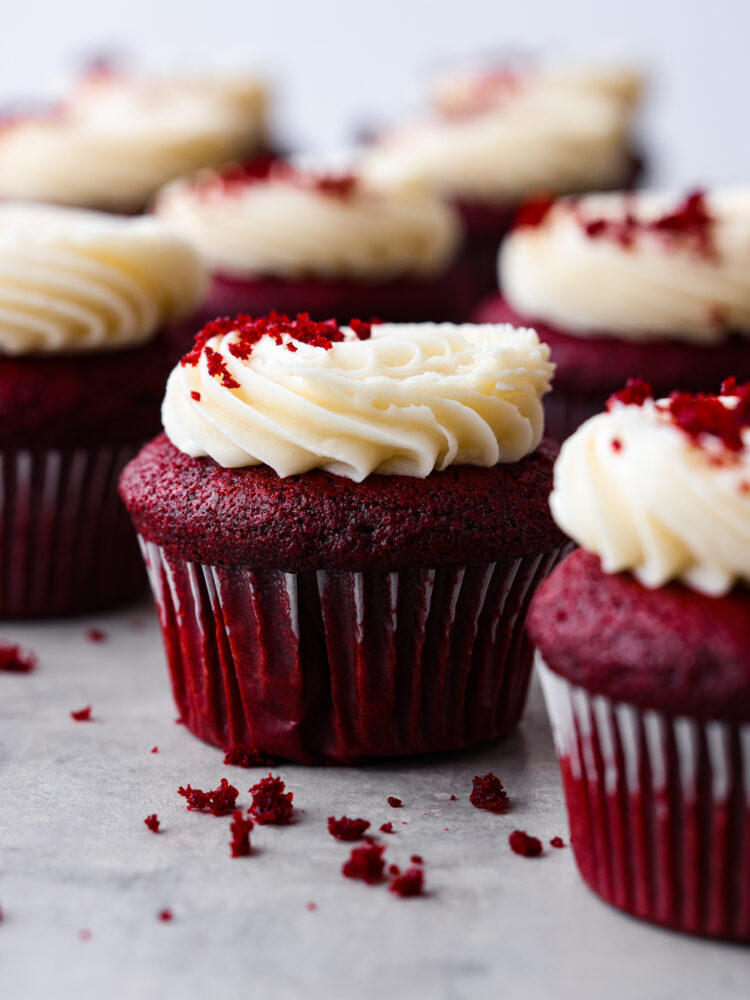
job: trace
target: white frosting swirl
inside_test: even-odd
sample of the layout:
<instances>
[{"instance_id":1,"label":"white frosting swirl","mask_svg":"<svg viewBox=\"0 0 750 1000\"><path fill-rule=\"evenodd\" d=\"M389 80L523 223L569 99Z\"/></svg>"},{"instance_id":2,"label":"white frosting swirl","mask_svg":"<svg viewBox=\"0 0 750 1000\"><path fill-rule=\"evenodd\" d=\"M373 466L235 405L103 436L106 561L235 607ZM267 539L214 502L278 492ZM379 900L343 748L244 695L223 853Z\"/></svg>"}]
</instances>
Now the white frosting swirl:
<instances>
[{"instance_id":1,"label":"white frosting swirl","mask_svg":"<svg viewBox=\"0 0 750 1000\"><path fill-rule=\"evenodd\" d=\"M0 129L0 197L35 200L121 211L139 210L160 186L182 173L249 155L263 145L266 92L255 78L148 80L107 74L84 79L55 114L45 117L25 118Z\"/></svg>"},{"instance_id":2,"label":"white frosting swirl","mask_svg":"<svg viewBox=\"0 0 750 1000\"><path fill-rule=\"evenodd\" d=\"M128 219L82 210L40 205L0 204L0 352L13 355L117 350L147 341L169 320L187 312L197 305L205 291L207 278L199 258L189 245L153 218Z\"/></svg>"},{"instance_id":3,"label":"white frosting swirl","mask_svg":"<svg viewBox=\"0 0 750 1000\"><path fill-rule=\"evenodd\" d=\"M430 194L376 192L357 181L348 192L339 194L316 187L315 176L288 170L265 179L224 185L220 175L208 172L193 180L176 181L166 187L157 201L156 213L195 245L212 269L232 275L305 276L380 280L402 276L425 278L441 272L455 255L460 238L460 224L453 210Z\"/></svg>"},{"instance_id":4,"label":"white frosting swirl","mask_svg":"<svg viewBox=\"0 0 750 1000\"><path fill-rule=\"evenodd\" d=\"M190 456L209 456L225 468L267 464L283 477L319 468L359 481L374 473L423 477L454 464L491 466L499 462L516 462L537 448L543 431L542 395L549 390L553 370L548 351L533 331L503 325L385 324L373 327L371 340L359 341L351 334L328 350L296 342L295 353L265 337L255 345L248 360L241 361L228 350L237 339L236 332L212 338L207 346L219 354L237 388L228 389L221 378L210 375L205 348L197 365L178 365L169 378L162 414L166 434L177 448Z\"/></svg>"},{"instance_id":5,"label":"white frosting swirl","mask_svg":"<svg viewBox=\"0 0 750 1000\"><path fill-rule=\"evenodd\" d=\"M554 489L549 502L557 524L581 546L599 557L605 572L631 571L642 584L653 589L676 579L697 590L717 596L728 592L736 581L750 582L750 427L743 432L744 450L717 458L720 448L698 447L651 400L641 406L616 404L612 410L589 419L564 443L555 468ZM725 397L724 405L733 405L732 397Z\"/></svg>"},{"instance_id":6,"label":"white frosting swirl","mask_svg":"<svg viewBox=\"0 0 750 1000\"><path fill-rule=\"evenodd\" d=\"M645 224L675 210L684 198L663 193L591 195L580 199L564 199L555 204L539 226L515 229L503 243L498 261L502 292L514 308L532 321L547 322L577 336L608 336L637 341L668 337L700 344L713 344L726 338L732 330L750 336L750 188L712 192L704 198L710 217L710 252L702 252L693 240L649 230L636 231L632 243L625 245L607 234L593 237L586 232L587 223L600 219L622 221L627 213Z\"/></svg>"},{"instance_id":7,"label":"white frosting swirl","mask_svg":"<svg viewBox=\"0 0 750 1000\"><path fill-rule=\"evenodd\" d=\"M530 193L542 190L559 193L623 186L631 169L631 131L633 103L614 87L582 85L581 78L538 74L519 77L504 93L503 98L477 109L476 113L434 120L385 136L363 159L362 170L372 182L390 187L427 185L447 195L464 199L514 203Z\"/></svg>"}]
</instances>

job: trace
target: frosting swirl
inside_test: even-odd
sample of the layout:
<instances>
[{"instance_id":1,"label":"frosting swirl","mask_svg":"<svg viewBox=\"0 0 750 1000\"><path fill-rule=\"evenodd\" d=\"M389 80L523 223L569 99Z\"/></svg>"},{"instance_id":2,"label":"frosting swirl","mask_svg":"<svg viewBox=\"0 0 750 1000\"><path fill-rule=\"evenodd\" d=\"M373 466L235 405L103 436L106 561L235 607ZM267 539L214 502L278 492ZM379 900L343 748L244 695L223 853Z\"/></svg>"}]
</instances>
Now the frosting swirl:
<instances>
[{"instance_id":1,"label":"frosting swirl","mask_svg":"<svg viewBox=\"0 0 750 1000\"><path fill-rule=\"evenodd\" d=\"M236 172L205 172L196 178L174 181L161 193L155 212L195 245L212 269L231 275L302 276L380 280L402 276L427 277L443 271L457 251L461 227L453 210L430 194L376 192L351 174L319 175L277 162L263 177Z\"/></svg>"},{"instance_id":2,"label":"frosting swirl","mask_svg":"<svg viewBox=\"0 0 750 1000\"><path fill-rule=\"evenodd\" d=\"M183 239L171 233L162 223L150 218L128 219L81 210L39 205L8 204L0 206L0 352L13 355L117 350L147 341L169 320L189 311L199 303L206 286L206 276L198 256Z\"/></svg>"},{"instance_id":3,"label":"frosting swirl","mask_svg":"<svg viewBox=\"0 0 750 1000\"><path fill-rule=\"evenodd\" d=\"M153 193L170 179L188 171L253 154L264 142L266 93L257 79L240 77L223 79L143 80L110 72L85 77L55 112L47 116L21 118L0 129L0 193L2 197L45 201L119 211L140 210Z\"/></svg>"},{"instance_id":4,"label":"frosting swirl","mask_svg":"<svg viewBox=\"0 0 750 1000\"><path fill-rule=\"evenodd\" d=\"M636 341L670 338L700 344L718 343L734 331L750 337L750 188L695 194L685 200L667 193L593 195L556 202L536 225L518 227L507 238L500 251L499 272L503 293L513 308L532 321L546 322L578 336L609 336Z\"/></svg>"},{"instance_id":5,"label":"frosting swirl","mask_svg":"<svg viewBox=\"0 0 750 1000\"><path fill-rule=\"evenodd\" d=\"M740 430L740 448L731 452L709 433L692 438L677 424L667 401L646 400L641 405L614 403L610 410L588 420L564 443L556 466L550 505L557 524L581 546L599 557L605 573L629 571L644 585L653 589L676 579L711 596L727 593L738 580L750 584L750 425ZM731 409L739 405L737 397L720 397L720 403ZM699 397L689 397L693 410ZM750 410L750 390L745 405Z\"/></svg>"},{"instance_id":6,"label":"frosting swirl","mask_svg":"<svg viewBox=\"0 0 750 1000\"><path fill-rule=\"evenodd\" d=\"M454 94L450 114L386 136L363 158L362 171L372 182L390 187L427 186L459 199L513 203L538 190L560 193L623 186L632 168L631 144L632 94L613 86L585 85L585 77L538 73L515 76L500 96L481 102Z\"/></svg>"},{"instance_id":7,"label":"frosting swirl","mask_svg":"<svg viewBox=\"0 0 750 1000\"><path fill-rule=\"evenodd\" d=\"M176 448L191 456L209 456L225 468L267 464L283 477L321 468L359 482L372 473L425 477L452 464L492 465L517 461L537 448L543 431L542 395L549 390L553 367L535 332L503 325L387 324L373 326L370 339L360 340L350 327L343 330L343 339L324 348L289 337L261 336L249 354L241 348L241 334L228 323L228 332L210 336L172 371L161 412L166 433Z\"/></svg>"}]
</instances>

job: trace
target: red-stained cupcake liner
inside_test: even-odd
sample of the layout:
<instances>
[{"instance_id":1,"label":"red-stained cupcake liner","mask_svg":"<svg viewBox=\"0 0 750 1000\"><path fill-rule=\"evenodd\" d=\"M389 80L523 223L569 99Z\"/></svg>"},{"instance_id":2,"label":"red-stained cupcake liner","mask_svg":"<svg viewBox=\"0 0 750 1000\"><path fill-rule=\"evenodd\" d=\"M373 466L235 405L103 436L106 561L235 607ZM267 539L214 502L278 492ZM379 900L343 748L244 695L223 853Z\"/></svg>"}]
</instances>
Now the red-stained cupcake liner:
<instances>
[{"instance_id":1,"label":"red-stained cupcake liner","mask_svg":"<svg viewBox=\"0 0 750 1000\"><path fill-rule=\"evenodd\" d=\"M135 534L117 488L120 472L139 450L137 446L108 447L0 449L0 618L23 618L56 616L97 611L126 601L139 594L145 582Z\"/></svg>"},{"instance_id":2,"label":"red-stained cupcake liner","mask_svg":"<svg viewBox=\"0 0 750 1000\"><path fill-rule=\"evenodd\" d=\"M206 566L190 562L140 538L159 613L175 699L182 719L197 737L224 748L241 747L304 763L347 762L363 758L413 754L461 748L499 737L516 726L525 704L533 654L523 628L532 594L560 557L559 549L504 563L384 572L308 571L295 574L245 567Z\"/></svg>"},{"instance_id":3,"label":"red-stained cupcake liner","mask_svg":"<svg viewBox=\"0 0 750 1000\"><path fill-rule=\"evenodd\" d=\"M603 900L639 918L682 932L737 941L750 941L750 725L676 717L593 694L555 674L537 658L562 774L575 857L584 880Z\"/></svg>"}]
</instances>

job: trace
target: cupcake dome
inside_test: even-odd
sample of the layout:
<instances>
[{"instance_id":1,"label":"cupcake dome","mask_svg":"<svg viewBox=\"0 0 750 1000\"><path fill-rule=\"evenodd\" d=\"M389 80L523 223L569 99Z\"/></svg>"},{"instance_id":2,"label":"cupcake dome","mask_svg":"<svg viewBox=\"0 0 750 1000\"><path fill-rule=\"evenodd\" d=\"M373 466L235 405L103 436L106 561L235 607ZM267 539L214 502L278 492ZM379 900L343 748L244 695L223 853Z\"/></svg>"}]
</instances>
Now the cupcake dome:
<instances>
[{"instance_id":1,"label":"cupcake dome","mask_svg":"<svg viewBox=\"0 0 750 1000\"><path fill-rule=\"evenodd\" d=\"M576 859L585 881L609 902L637 916L687 932L750 941L750 866L744 845L750 837L750 658L750 388L728 381L721 397L675 393L670 399L654 401L645 385L635 385L612 401L609 411L586 422L562 447L550 503L557 523L584 547L557 568L535 597L528 627L539 652L543 683L562 771Z\"/></svg>"},{"instance_id":2,"label":"cupcake dome","mask_svg":"<svg viewBox=\"0 0 750 1000\"><path fill-rule=\"evenodd\" d=\"M0 122L0 199L26 199L130 213L142 211L151 196L171 178L195 169L257 154L266 144L266 90L256 77L244 76L217 78L147 79L114 72L98 72L85 76L59 105L46 115L20 117Z\"/></svg>"},{"instance_id":3,"label":"cupcake dome","mask_svg":"<svg viewBox=\"0 0 750 1000\"><path fill-rule=\"evenodd\" d=\"M167 434L146 447L123 473L120 488L144 547L160 615L177 704L193 733L225 748L240 746L307 763L452 749L496 737L513 727L523 711L531 658L522 626L531 593L559 556L563 542L546 509L553 450L542 441L542 397L552 376L546 350L533 332L491 327L351 323L351 327L274 317L262 321L240 317L210 324L169 380L163 411ZM207 619L216 618L215 642L194 644Z\"/></svg>"}]
</instances>

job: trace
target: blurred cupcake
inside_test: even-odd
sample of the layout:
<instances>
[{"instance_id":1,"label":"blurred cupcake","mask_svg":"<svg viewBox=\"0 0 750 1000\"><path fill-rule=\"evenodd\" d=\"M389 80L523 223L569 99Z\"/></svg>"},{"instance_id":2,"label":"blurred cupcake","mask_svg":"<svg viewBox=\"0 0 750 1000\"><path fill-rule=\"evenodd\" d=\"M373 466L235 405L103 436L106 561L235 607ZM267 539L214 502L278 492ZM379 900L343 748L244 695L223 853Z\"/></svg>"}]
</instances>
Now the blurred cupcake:
<instances>
[{"instance_id":1,"label":"blurred cupcake","mask_svg":"<svg viewBox=\"0 0 750 1000\"><path fill-rule=\"evenodd\" d=\"M126 468L119 487L141 540L160 616L176 702L192 733L223 748L240 747L308 764L454 749L498 737L516 725L525 701L532 657L523 627L531 594L559 556L564 541L547 511L554 447L542 442L542 400L553 371L534 331L488 326L368 324L352 320L348 329L326 321L236 318L209 324L169 379L163 410L166 433L155 440Z\"/></svg>"},{"instance_id":2,"label":"blurred cupcake","mask_svg":"<svg viewBox=\"0 0 750 1000\"><path fill-rule=\"evenodd\" d=\"M609 395L631 377L643 376L660 396L677 388L694 391L715 389L729 370L742 380L750 379L750 189L695 193L685 198L663 193L594 195L529 205L520 215L519 224L503 243L499 259L501 294L486 302L476 313L477 321L532 325L551 348L556 367L555 391L546 401L548 434L560 442L587 418L603 409Z\"/></svg>"},{"instance_id":3,"label":"blurred cupcake","mask_svg":"<svg viewBox=\"0 0 750 1000\"><path fill-rule=\"evenodd\" d=\"M248 76L169 79L145 79L113 71L87 73L64 100L47 114L25 115L0 121L0 199L33 200L133 214L141 213L152 195L169 180L188 171L260 154L266 147L266 91L259 79Z\"/></svg>"},{"instance_id":4,"label":"blurred cupcake","mask_svg":"<svg viewBox=\"0 0 750 1000\"><path fill-rule=\"evenodd\" d=\"M205 275L193 249L154 219L129 220L79 210L40 206L0 205L0 520L0 617L32 617L92 611L129 599L142 585L137 545L117 492L117 479L124 465L159 427L159 402L174 355L167 329L171 319L194 306L204 287Z\"/></svg>"},{"instance_id":5,"label":"blurred cupcake","mask_svg":"<svg viewBox=\"0 0 750 1000\"><path fill-rule=\"evenodd\" d=\"M196 246L213 274L212 288L204 309L207 318L244 312L260 316L275 310L292 315L304 311L316 319L354 315L401 321L449 320L457 318L465 308L464 290L456 263L462 229L454 211L431 194L376 192L352 173L322 174L278 160L263 165L207 172L169 184L156 200L155 213Z\"/></svg>"},{"instance_id":6,"label":"blurred cupcake","mask_svg":"<svg viewBox=\"0 0 750 1000\"><path fill-rule=\"evenodd\" d=\"M391 188L427 186L451 199L462 213L469 234L468 251L477 296L496 288L495 261L500 240L508 229L519 203L538 192L555 194L628 187L640 170L633 151L632 122L641 91L641 79L630 70L615 68L611 70L512 72L504 71L447 79L436 93L436 112L433 118L385 136L366 153L361 170L370 181Z\"/></svg>"},{"instance_id":7,"label":"blurred cupcake","mask_svg":"<svg viewBox=\"0 0 750 1000\"><path fill-rule=\"evenodd\" d=\"M529 618L561 767L576 861L584 879L601 898L632 915L689 933L750 942L750 521L750 385L739 387L730 379L721 397L680 393L656 403L646 392L621 394L606 413L590 419L562 446L550 505L558 525L583 546L557 568L536 595Z\"/></svg>"}]
</instances>

